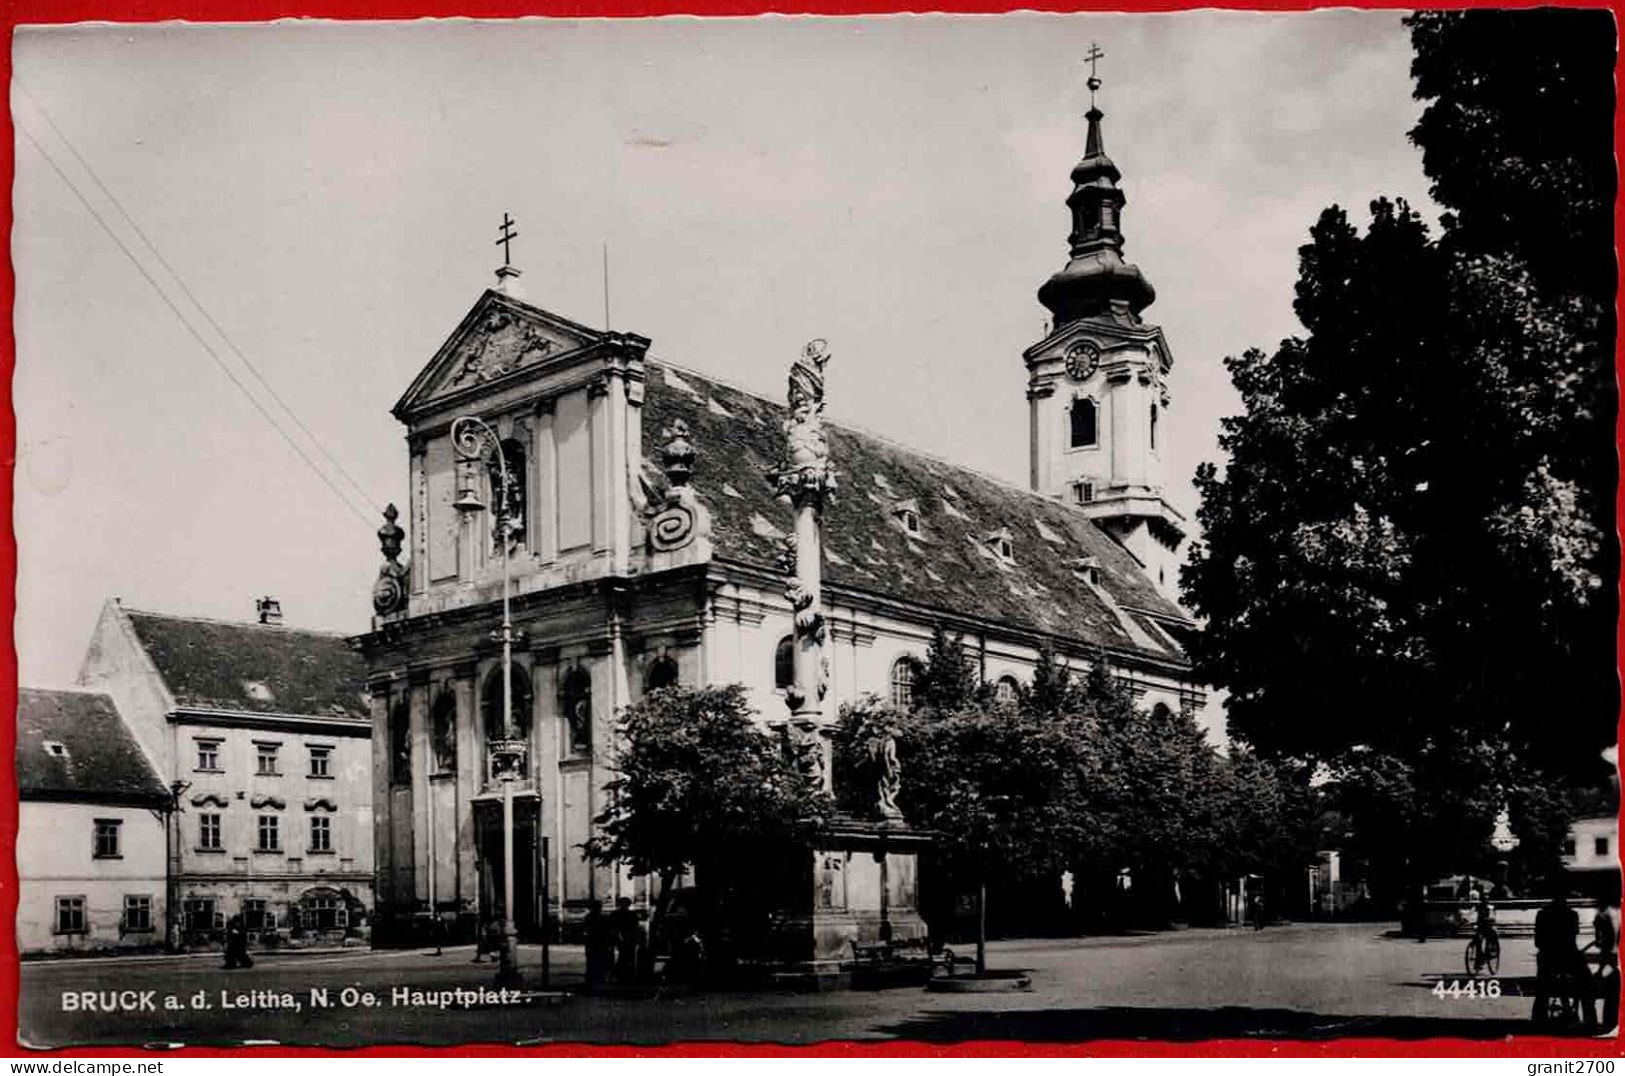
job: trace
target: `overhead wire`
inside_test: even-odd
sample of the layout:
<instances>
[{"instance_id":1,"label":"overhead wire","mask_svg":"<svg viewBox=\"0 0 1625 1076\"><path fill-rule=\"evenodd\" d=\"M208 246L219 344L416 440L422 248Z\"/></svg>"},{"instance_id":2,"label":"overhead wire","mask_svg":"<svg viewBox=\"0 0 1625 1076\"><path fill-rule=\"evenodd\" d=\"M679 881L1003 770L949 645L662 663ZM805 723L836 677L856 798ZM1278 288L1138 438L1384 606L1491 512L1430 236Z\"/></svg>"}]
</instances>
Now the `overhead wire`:
<instances>
[{"instance_id":1,"label":"overhead wire","mask_svg":"<svg viewBox=\"0 0 1625 1076\"><path fill-rule=\"evenodd\" d=\"M69 175L16 113L17 127L192 336L228 378L318 478L371 530L374 524L369 513L362 511L295 439L204 336ZM13 81L82 167L216 333L321 454L332 464L334 470L367 502L369 495L251 362L173 268L96 173L26 87Z\"/></svg>"}]
</instances>

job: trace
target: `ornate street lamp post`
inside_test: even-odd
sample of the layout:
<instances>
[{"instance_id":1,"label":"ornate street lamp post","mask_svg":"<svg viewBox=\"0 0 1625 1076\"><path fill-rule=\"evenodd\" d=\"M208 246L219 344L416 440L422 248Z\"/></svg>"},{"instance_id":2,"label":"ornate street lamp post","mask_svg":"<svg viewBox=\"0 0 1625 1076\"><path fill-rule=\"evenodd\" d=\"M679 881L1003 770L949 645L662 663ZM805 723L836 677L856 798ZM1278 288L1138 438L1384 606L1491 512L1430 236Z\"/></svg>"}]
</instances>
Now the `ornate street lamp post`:
<instances>
[{"instance_id":1,"label":"ornate street lamp post","mask_svg":"<svg viewBox=\"0 0 1625 1076\"><path fill-rule=\"evenodd\" d=\"M502 738L488 742L489 778L501 786L503 810L503 939L497 976L499 986L518 983L514 905L514 856L515 830L513 786L525 769L526 743L516 736L513 720L511 662L514 636L510 606L510 476L499 436L489 424L475 416L463 416L452 422L451 439L457 451L463 477L455 504L458 511L469 515L486 509L479 493L476 466L494 454L501 488L496 491L494 510L497 540L502 560L502 619L498 635L502 650Z\"/></svg>"}]
</instances>

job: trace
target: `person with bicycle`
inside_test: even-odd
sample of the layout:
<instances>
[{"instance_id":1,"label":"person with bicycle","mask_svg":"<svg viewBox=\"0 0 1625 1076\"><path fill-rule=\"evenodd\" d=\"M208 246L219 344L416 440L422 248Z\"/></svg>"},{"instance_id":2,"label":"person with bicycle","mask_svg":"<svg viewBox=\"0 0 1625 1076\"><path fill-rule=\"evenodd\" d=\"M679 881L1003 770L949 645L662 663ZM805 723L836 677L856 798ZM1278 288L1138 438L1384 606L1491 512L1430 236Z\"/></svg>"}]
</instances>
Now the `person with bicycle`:
<instances>
[{"instance_id":1,"label":"person with bicycle","mask_svg":"<svg viewBox=\"0 0 1625 1076\"><path fill-rule=\"evenodd\" d=\"M1470 947L1473 951L1469 970L1475 974L1486 967L1493 976L1498 969L1500 946L1498 935L1494 925L1494 908L1487 895L1479 893L1477 897L1473 938Z\"/></svg>"}]
</instances>

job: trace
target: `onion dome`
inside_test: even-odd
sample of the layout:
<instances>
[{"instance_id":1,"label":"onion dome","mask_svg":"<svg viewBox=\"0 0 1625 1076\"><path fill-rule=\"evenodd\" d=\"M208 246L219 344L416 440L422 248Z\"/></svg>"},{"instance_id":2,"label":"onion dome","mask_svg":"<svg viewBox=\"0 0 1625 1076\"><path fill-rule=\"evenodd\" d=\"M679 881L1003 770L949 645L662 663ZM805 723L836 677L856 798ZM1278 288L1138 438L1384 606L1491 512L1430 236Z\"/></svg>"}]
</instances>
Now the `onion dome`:
<instances>
[{"instance_id":1,"label":"onion dome","mask_svg":"<svg viewBox=\"0 0 1625 1076\"><path fill-rule=\"evenodd\" d=\"M1117 185L1121 173L1105 152L1100 122L1104 114L1092 104L1086 115L1088 127L1085 155L1070 172L1074 187L1067 200L1072 216L1069 262L1039 289L1038 300L1052 312L1057 327L1081 318L1114 314L1138 320L1139 313L1154 301L1155 291L1138 267L1122 259L1121 211L1126 199ZM1089 79L1091 92L1099 86L1099 79Z\"/></svg>"}]
</instances>

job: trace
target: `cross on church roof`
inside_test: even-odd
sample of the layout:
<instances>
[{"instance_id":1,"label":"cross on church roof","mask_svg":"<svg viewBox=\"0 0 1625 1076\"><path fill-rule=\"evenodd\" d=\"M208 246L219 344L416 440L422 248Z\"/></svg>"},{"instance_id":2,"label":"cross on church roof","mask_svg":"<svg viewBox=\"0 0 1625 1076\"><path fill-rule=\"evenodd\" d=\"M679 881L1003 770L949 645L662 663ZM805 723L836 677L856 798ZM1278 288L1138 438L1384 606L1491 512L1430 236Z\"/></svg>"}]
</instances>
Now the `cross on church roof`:
<instances>
[{"instance_id":1,"label":"cross on church roof","mask_svg":"<svg viewBox=\"0 0 1625 1076\"><path fill-rule=\"evenodd\" d=\"M505 211L500 231L500 238L493 244L504 247L504 268L511 267L510 247L511 241L520 235L512 229L516 222Z\"/></svg>"},{"instance_id":2,"label":"cross on church roof","mask_svg":"<svg viewBox=\"0 0 1625 1076\"><path fill-rule=\"evenodd\" d=\"M1086 82L1091 95L1091 110L1095 107L1094 93L1101 87L1101 81L1098 77L1096 65L1099 59L1105 58L1105 53L1099 48L1097 43L1091 42L1089 49L1083 58L1090 64L1090 75Z\"/></svg>"}]
</instances>

